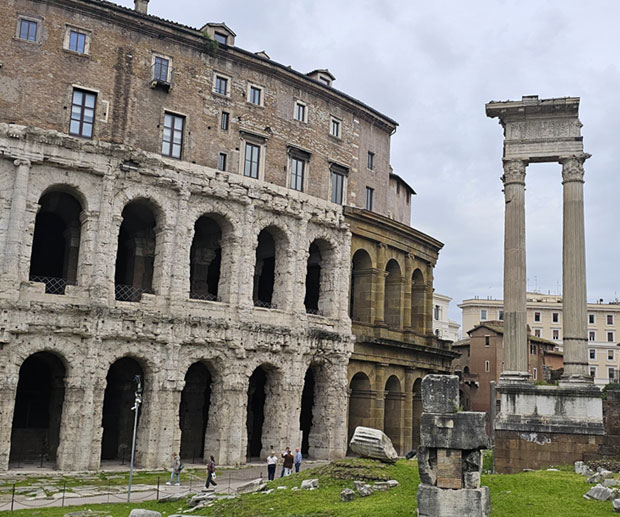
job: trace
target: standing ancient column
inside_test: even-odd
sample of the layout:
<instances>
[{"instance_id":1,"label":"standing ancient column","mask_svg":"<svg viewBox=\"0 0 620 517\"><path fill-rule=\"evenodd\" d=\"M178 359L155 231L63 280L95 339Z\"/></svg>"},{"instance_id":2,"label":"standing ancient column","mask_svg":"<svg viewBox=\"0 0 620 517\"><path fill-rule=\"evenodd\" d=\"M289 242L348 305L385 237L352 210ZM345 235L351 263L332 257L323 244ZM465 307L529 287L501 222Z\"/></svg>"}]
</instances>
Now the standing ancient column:
<instances>
[{"instance_id":1,"label":"standing ancient column","mask_svg":"<svg viewBox=\"0 0 620 517\"><path fill-rule=\"evenodd\" d=\"M4 271L10 275L13 280L17 280L16 286L19 282L27 278L18 278L18 273L20 262L20 246L24 239L23 224L26 211L28 186L31 164L30 160L18 158L13 161L16 168L12 199L7 230L6 245L4 252Z\"/></svg>"},{"instance_id":2,"label":"standing ancient column","mask_svg":"<svg viewBox=\"0 0 620 517\"><path fill-rule=\"evenodd\" d=\"M529 378L528 369L526 293L525 214L525 170L528 162L524 160L504 160L504 173L502 180L504 184L505 204L504 279L504 353L505 365L499 381L503 383L528 382Z\"/></svg>"},{"instance_id":3,"label":"standing ancient column","mask_svg":"<svg viewBox=\"0 0 620 517\"><path fill-rule=\"evenodd\" d=\"M583 162L591 156L584 153L561 158L563 183L563 326L564 368L563 383L592 382L588 374L587 341L587 304L585 258L584 213L583 196L584 171Z\"/></svg>"}]
</instances>

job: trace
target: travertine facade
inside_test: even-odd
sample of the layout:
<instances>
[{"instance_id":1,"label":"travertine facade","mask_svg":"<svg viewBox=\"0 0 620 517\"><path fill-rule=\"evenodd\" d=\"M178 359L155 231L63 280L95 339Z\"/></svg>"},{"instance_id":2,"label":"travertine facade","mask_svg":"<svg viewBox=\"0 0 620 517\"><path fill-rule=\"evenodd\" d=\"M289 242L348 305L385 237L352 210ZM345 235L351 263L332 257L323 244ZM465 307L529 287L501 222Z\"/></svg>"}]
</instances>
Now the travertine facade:
<instances>
[{"instance_id":1,"label":"travertine facade","mask_svg":"<svg viewBox=\"0 0 620 517\"><path fill-rule=\"evenodd\" d=\"M135 11L96 0L16 0L0 5L0 251L0 470L36 459L65 470L97 469L103 462L129 458L136 375L145 386L137 436L137 464L147 467L165 466L174 450L187 460L213 453L218 463L243 463L270 450L299 445L304 453L316 458L342 457L347 449L347 388L358 367L349 364L356 332L349 318L352 241L358 237L382 252L374 256L372 312L373 352L362 360L384 364L385 350L411 349L397 358L399 374L411 394L412 373L418 359L423 371L447 371L452 353L431 333L432 272L441 244L409 227L411 188L390 169L390 137L397 125L392 119L333 88L334 75L324 69L305 74L234 46L236 34L224 24L210 23L198 30L147 15L148 1L136 0ZM402 411L397 432L411 434L411 422ZM385 308L401 320L381 320ZM383 404L381 387L373 411ZM397 278L395 262L408 279Z\"/></svg>"}]
</instances>

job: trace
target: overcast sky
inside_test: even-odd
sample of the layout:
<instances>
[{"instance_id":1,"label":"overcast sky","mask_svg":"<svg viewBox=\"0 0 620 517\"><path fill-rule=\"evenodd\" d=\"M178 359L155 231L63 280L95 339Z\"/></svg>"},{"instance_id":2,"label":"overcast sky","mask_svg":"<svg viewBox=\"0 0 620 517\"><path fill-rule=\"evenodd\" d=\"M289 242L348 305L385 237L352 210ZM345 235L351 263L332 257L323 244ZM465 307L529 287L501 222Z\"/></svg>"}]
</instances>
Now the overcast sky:
<instances>
[{"instance_id":1,"label":"overcast sky","mask_svg":"<svg viewBox=\"0 0 620 517\"><path fill-rule=\"evenodd\" d=\"M328 68L336 77L334 87L374 107L401 124L392 139L391 165L417 192L412 205L412 226L444 242L435 273L435 290L452 298L451 317L461 323L460 310L455 306L467 297L502 297L503 252L502 131L496 119L485 118L485 103L491 100L519 100L524 95L535 94L542 98L580 96L585 151L593 155L585 164L585 197L588 301L610 301L620 296L619 237L617 207L619 201L620 115L620 29L620 3L614 0L585 2L576 0L464 1L263 0L214 2L199 0L150 0L149 13L197 28L208 22L224 22L237 34L236 45L250 51L265 50L272 59L305 73L317 68ZM562 197L560 164L531 164L527 170L526 211L528 290L561 293ZM121 0L121 4L133 8L133 0Z\"/></svg>"}]
</instances>

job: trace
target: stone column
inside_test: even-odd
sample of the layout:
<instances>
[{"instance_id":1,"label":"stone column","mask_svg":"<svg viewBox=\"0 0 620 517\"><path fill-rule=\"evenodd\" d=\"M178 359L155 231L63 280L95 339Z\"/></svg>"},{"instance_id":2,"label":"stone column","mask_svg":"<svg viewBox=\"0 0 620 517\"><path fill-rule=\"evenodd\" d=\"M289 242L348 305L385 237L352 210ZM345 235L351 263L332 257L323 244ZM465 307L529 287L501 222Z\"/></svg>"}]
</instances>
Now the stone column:
<instances>
[{"instance_id":1,"label":"stone column","mask_svg":"<svg viewBox=\"0 0 620 517\"><path fill-rule=\"evenodd\" d=\"M564 372L562 383L593 383L588 374L587 341L587 307L585 253L584 218L583 191L584 161L591 156L585 153L561 158L563 183L563 320Z\"/></svg>"},{"instance_id":2,"label":"stone column","mask_svg":"<svg viewBox=\"0 0 620 517\"><path fill-rule=\"evenodd\" d=\"M406 453L413 449L413 387L415 371L415 368L411 367L405 367L404 407L402 408L403 420L403 437L402 450Z\"/></svg>"},{"instance_id":3,"label":"stone column","mask_svg":"<svg viewBox=\"0 0 620 517\"><path fill-rule=\"evenodd\" d=\"M403 329L410 329L412 325L411 310L412 284L412 280L414 259L413 254L407 253L405 257L404 295L403 304Z\"/></svg>"},{"instance_id":4,"label":"stone column","mask_svg":"<svg viewBox=\"0 0 620 517\"><path fill-rule=\"evenodd\" d=\"M375 397L373 407L373 412L372 416L374 421L374 426L376 429L383 430L384 426L385 404L385 370L389 365L386 363L378 363L375 368Z\"/></svg>"},{"instance_id":5,"label":"stone column","mask_svg":"<svg viewBox=\"0 0 620 517\"><path fill-rule=\"evenodd\" d=\"M375 316L374 323L377 325L384 325L384 304L385 300L386 258L387 245L379 242L377 249L378 253L377 266L377 273L374 279L375 283Z\"/></svg>"},{"instance_id":6,"label":"stone column","mask_svg":"<svg viewBox=\"0 0 620 517\"><path fill-rule=\"evenodd\" d=\"M526 294L525 202L525 170L528 162L524 160L505 160L502 180L504 184L505 204L504 274L504 353L505 367L500 377L500 383L529 382L528 366Z\"/></svg>"},{"instance_id":7,"label":"stone column","mask_svg":"<svg viewBox=\"0 0 620 517\"><path fill-rule=\"evenodd\" d=\"M23 222L25 217L27 200L28 185L31 162L25 159L17 159L13 161L16 169L13 191L7 231L6 246L4 254L4 265L3 270L10 276L17 279L19 271L19 266L20 246L24 239L23 228ZM24 277L17 280L26 280Z\"/></svg>"},{"instance_id":8,"label":"stone column","mask_svg":"<svg viewBox=\"0 0 620 517\"><path fill-rule=\"evenodd\" d=\"M184 189L179 192L177 203L176 225L173 233L174 249L173 255L178 259L171 261L170 270L170 298L180 303L184 303L188 298L190 290L190 265L191 261L190 250L192 244L193 224L188 220L189 216L188 213L190 194L189 190Z\"/></svg>"}]
</instances>

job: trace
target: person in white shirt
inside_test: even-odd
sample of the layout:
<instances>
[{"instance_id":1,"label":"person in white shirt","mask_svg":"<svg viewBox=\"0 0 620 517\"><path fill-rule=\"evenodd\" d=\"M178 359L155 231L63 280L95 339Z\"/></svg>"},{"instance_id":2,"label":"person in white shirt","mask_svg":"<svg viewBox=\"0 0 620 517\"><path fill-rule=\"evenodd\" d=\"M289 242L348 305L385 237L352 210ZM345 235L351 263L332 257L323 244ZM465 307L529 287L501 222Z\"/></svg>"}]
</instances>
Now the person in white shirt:
<instances>
[{"instance_id":1,"label":"person in white shirt","mask_svg":"<svg viewBox=\"0 0 620 517\"><path fill-rule=\"evenodd\" d=\"M270 454L267 458L268 474L268 479L269 481L274 480L277 461L278 460L276 454L275 456L275 451L272 450Z\"/></svg>"}]
</instances>

